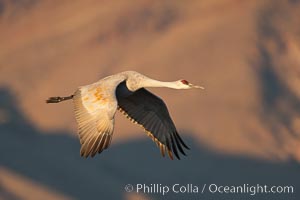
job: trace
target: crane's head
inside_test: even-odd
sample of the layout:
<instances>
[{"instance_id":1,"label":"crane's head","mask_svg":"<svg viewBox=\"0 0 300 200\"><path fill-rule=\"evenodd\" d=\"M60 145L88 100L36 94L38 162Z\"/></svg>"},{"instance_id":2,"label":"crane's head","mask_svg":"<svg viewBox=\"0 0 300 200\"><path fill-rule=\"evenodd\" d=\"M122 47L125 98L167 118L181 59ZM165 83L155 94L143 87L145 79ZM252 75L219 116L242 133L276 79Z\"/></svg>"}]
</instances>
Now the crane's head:
<instances>
[{"instance_id":1,"label":"crane's head","mask_svg":"<svg viewBox=\"0 0 300 200\"><path fill-rule=\"evenodd\" d=\"M184 79L180 79L182 80L178 80L177 83L179 88L177 89L191 89L193 88L204 89L204 87L191 84L191 83Z\"/></svg>"}]
</instances>

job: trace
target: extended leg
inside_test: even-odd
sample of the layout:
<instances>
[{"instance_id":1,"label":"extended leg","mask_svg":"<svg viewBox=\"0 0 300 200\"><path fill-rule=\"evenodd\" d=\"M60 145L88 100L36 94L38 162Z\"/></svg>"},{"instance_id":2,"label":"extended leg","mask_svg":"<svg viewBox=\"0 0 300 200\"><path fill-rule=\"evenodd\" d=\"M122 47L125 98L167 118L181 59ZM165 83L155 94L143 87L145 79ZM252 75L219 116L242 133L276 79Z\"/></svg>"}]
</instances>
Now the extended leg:
<instances>
[{"instance_id":1,"label":"extended leg","mask_svg":"<svg viewBox=\"0 0 300 200\"><path fill-rule=\"evenodd\" d=\"M58 103L63 101L72 99L74 95L69 95L71 96L63 97L49 97L46 101L46 103Z\"/></svg>"}]
</instances>

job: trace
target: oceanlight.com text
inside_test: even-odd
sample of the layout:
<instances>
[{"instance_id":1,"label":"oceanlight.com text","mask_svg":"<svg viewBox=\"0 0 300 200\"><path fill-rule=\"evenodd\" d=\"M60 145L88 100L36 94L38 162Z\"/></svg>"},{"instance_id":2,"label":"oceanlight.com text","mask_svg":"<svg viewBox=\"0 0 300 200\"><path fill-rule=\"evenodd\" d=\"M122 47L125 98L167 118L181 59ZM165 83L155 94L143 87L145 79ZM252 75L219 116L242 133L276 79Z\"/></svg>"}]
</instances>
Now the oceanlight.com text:
<instances>
[{"instance_id":1,"label":"oceanlight.com text","mask_svg":"<svg viewBox=\"0 0 300 200\"><path fill-rule=\"evenodd\" d=\"M294 186L288 185L280 186L282 185L274 185L272 186L260 184L254 184L230 185L208 184L197 185L195 184L180 184L176 183L171 185L157 184L146 184L127 184L124 188L126 192L131 192L149 194L157 194L166 195L170 193L191 194L202 194L206 193L215 194L247 194L253 196L259 194L294 194Z\"/></svg>"}]
</instances>

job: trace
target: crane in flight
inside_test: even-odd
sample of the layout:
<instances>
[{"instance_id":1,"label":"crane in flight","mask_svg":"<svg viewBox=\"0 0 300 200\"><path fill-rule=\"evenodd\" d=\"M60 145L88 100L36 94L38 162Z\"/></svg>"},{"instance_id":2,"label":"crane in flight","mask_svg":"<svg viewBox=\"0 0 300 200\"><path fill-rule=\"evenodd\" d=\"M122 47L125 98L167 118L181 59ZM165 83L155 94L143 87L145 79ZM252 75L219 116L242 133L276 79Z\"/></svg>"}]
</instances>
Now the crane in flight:
<instances>
[{"instance_id":1,"label":"crane in flight","mask_svg":"<svg viewBox=\"0 0 300 200\"><path fill-rule=\"evenodd\" d=\"M172 120L165 104L161 99L144 88L150 87L164 87L176 89L186 89L199 88L204 89L203 87L194 85L183 79L171 82L165 82L152 79L134 71L127 71L106 77L92 84L79 87L72 96L60 97L51 97L46 100L47 103L58 103L63 101L72 99L74 104L75 116L78 126L78 130L81 147L80 154L84 157L93 157L97 154L108 148L111 142L114 126L114 117L117 110L124 114L130 121L141 126L157 145L160 149L162 156L167 152L170 158L173 160L173 152L178 159L180 159L179 153L186 155L183 148L190 149L180 137Z\"/></svg>"}]
</instances>

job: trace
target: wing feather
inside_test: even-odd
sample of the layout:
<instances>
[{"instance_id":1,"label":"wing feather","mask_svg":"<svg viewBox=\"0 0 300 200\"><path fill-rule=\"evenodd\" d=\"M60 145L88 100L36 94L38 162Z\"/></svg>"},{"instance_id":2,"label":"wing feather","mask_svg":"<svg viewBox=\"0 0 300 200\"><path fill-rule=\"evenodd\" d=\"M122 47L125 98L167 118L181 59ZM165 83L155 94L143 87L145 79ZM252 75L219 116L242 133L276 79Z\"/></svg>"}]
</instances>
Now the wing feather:
<instances>
[{"instance_id":1,"label":"wing feather","mask_svg":"<svg viewBox=\"0 0 300 200\"><path fill-rule=\"evenodd\" d=\"M78 132L81 145L81 149L80 152L81 156L86 157L90 156L92 157L96 155L96 153L100 153L109 146L112 136L114 124L114 119L110 115L111 110L115 109L116 111L117 106L114 107L109 104L102 103L91 98L91 96L89 100L84 100L84 93L88 93L81 89L78 89L75 93L73 98L75 114L75 117L78 124Z\"/></svg>"},{"instance_id":2,"label":"wing feather","mask_svg":"<svg viewBox=\"0 0 300 200\"><path fill-rule=\"evenodd\" d=\"M116 93L118 104L118 110L122 113L131 121L140 125L144 129L147 134L158 146L163 156L167 153L172 160L173 158L173 152L177 158L180 159L179 152L184 155L186 155L182 147L189 149L183 141L179 135L173 122L170 116L167 108L164 102L159 98L143 88L131 93L131 94L126 96L118 95L125 93L120 91L121 90L127 89L125 82L122 82L117 88ZM126 94L130 93L127 90Z\"/></svg>"}]
</instances>

